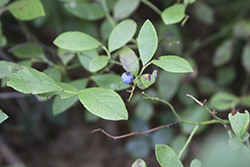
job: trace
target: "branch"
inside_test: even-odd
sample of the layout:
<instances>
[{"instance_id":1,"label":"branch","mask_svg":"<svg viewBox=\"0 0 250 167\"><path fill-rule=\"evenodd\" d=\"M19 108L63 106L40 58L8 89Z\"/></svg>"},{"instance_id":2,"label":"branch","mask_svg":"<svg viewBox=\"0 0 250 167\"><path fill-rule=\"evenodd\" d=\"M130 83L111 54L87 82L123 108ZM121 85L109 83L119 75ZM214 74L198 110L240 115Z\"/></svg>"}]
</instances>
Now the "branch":
<instances>
[{"instance_id":1,"label":"branch","mask_svg":"<svg viewBox=\"0 0 250 167\"><path fill-rule=\"evenodd\" d=\"M114 136L108 133L104 130L100 128L96 129L91 132L92 133L100 131L106 135L107 136L115 140L118 139L124 138L132 136L144 134L152 132L160 129L167 128L172 127L170 126L176 125L182 122L180 121L176 121L178 122L175 122L168 124L156 127L142 132L133 132L126 134L118 136Z\"/></svg>"}]
</instances>

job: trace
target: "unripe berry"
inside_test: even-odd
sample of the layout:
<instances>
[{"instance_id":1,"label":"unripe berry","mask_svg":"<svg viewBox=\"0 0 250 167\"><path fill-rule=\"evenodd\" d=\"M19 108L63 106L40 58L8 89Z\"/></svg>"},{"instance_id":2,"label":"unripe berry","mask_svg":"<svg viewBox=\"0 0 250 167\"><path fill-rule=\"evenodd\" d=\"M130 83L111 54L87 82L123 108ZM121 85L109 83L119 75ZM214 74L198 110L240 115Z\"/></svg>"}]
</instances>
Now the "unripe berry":
<instances>
[{"instance_id":1,"label":"unripe berry","mask_svg":"<svg viewBox=\"0 0 250 167\"><path fill-rule=\"evenodd\" d=\"M130 84L133 80L134 79L133 75L129 72L124 72L121 77L121 78L123 82L123 83L128 84Z\"/></svg>"}]
</instances>

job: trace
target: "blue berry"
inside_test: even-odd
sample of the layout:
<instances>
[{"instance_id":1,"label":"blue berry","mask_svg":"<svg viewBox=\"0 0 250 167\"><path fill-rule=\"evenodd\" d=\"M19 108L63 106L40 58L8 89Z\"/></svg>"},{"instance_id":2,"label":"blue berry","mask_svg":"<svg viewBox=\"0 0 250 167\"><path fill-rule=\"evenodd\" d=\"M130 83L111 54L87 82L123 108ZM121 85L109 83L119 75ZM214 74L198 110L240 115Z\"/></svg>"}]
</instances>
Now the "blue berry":
<instances>
[{"instance_id":1,"label":"blue berry","mask_svg":"<svg viewBox=\"0 0 250 167\"><path fill-rule=\"evenodd\" d=\"M123 83L128 84L130 84L133 80L134 79L133 75L129 72L124 72L121 77L121 78L123 82Z\"/></svg>"}]
</instances>

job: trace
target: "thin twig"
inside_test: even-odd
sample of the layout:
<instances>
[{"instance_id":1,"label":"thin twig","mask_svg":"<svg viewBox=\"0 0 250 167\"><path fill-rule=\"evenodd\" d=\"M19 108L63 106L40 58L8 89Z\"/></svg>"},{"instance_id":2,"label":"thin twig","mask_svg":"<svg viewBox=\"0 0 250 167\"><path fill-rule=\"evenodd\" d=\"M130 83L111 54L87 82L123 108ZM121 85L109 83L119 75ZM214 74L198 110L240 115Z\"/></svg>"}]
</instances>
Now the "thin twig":
<instances>
[{"instance_id":1,"label":"thin twig","mask_svg":"<svg viewBox=\"0 0 250 167\"><path fill-rule=\"evenodd\" d=\"M191 98L197 103L201 106L204 106L206 101L206 98L203 103L202 103L196 99L196 98L189 94L187 94L185 95Z\"/></svg>"},{"instance_id":2,"label":"thin twig","mask_svg":"<svg viewBox=\"0 0 250 167\"><path fill-rule=\"evenodd\" d=\"M181 121L176 121L178 122L175 122L168 124L156 127L142 132L133 132L123 135L118 136L114 136L108 133L104 130L100 128L96 129L91 132L92 133L100 131L106 135L107 136L115 140L128 137L137 135L146 134L163 128L168 128L174 125L181 123Z\"/></svg>"},{"instance_id":3,"label":"thin twig","mask_svg":"<svg viewBox=\"0 0 250 167\"><path fill-rule=\"evenodd\" d=\"M192 131L184 146L183 147L180 151L178 155L178 158L181 158L181 156L187 147L188 145L191 141L193 137L199 126L200 125L196 125L194 129Z\"/></svg>"}]
</instances>

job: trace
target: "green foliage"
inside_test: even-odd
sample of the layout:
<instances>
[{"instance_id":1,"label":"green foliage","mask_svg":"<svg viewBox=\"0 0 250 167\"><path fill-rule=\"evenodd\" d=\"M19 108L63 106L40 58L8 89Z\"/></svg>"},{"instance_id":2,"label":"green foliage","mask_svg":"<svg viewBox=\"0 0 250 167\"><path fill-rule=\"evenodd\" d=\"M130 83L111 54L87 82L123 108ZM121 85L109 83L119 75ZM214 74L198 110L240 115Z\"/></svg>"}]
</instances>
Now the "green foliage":
<instances>
[{"instance_id":1,"label":"green foliage","mask_svg":"<svg viewBox=\"0 0 250 167\"><path fill-rule=\"evenodd\" d=\"M135 76L137 76L139 71L139 62L137 56L133 50L129 48L126 48L122 49L119 53L119 58L122 65L125 70L132 73Z\"/></svg>"},{"instance_id":2,"label":"green foliage","mask_svg":"<svg viewBox=\"0 0 250 167\"><path fill-rule=\"evenodd\" d=\"M213 3L193 0L187 0L174 2L162 1L157 2L145 0L98 0L80 1L62 0L58 1L40 0L18 0L14 1L2 0L0 4L0 15L3 20L0 24L0 60L0 76L2 87L8 86L19 92L36 96L29 96L47 107L44 115L48 120L60 125L65 124L67 117L63 113L75 105L78 101L82 104L86 122L95 122L100 118L113 121L128 120L128 129L134 132L116 137L103 130L97 129L109 137L116 139L141 134L141 136L127 140L125 144L125 150L132 158L147 158L154 147L157 161L163 167L182 167L190 163L190 167L213 166L249 166L249 158L250 154L248 129L250 120L248 110L243 113L237 112L245 107L250 107L249 82L250 66L250 52L249 37L250 20L242 20L245 11L247 14L247 2L233 2L242 5L239 15L227 20L230 24L226 25L220 22L227 15L225 10L235 9L230 1L227 9ZM20 34L13 38L10 34L16 35L6 23L10 22L2 14L6 11L13 15ZM26 128L30 131L35 123L34 118L36 114L32 110L23 115ZM218 124L215 129L222 124L228 136L208 134L210 124ZM42 36L45 32L52 33L55 37L52 48L49 40L44 42L39 33L44 27L50 27L51 31L41 31ZM120 75L125 72L130 72L134 81L124 84ZM195 141L200 150L195 150L189 145L195 134L201 135L204 143L200 142L200 135ZM146 163L141 159L137 159L131 167L146 167ZM7 119L7 115L0 110L0 123ZM169 127L179 124L178 135ZM203 25L211 27L211 32L202 31ZM190 24L184 25L188 18L192 19ZM185 157L193 162L181 162ZM218 138L222 138L223 144L218 142ZM151 15L150 11L154 11L157 16ZM207 98L204 102L197 98ZM145 12L141 16L138 10ZM217 110L225 112L217 114ZM221 157L220 161L216 161L217 157ZM218 21L222 24L215 26ZM192 33L198 34L196 38ZM162 7L162 11L157 6ZM172 106L172 101L176 107Z\"/></svg>"},{"instance_id":3,"label":"green foliage","mask_svg":"<svg viewBox=\"0 0 250 167\"><path fill-rule=\"evenodd\" d=\"M91 20L95 20L103 18L105 15L102 9L98 4L94 3L90 3L82 1L70 1L65 3L64 6L67 11L75 16L80 18L81 19Z\"/></svg>"},{"instance_id":4,"label":"green foliage","mask_svg":"<svg viewBox=\"0 0 250 167\"><path fill-rule=\"evenodd\" d=\"M163 20L163 22L167 25L177 23L184 19L185 15L185 5L183 4L175 4L172 6L167 8L163 11L161 16Z\"/></svg>"},{"instance_id":5,"label":"green foliage","mask_svg":"<svg viewBox=\"0 0 250 167\"><path fill-rule=\"evenodd\" d=\"M135 11L138 7L140 3L140 0L118 0L115 4L114 9L114 13L113 15L114 19L118 21L124 19L128 17L135 12Z\"/></svg>"},{"instance_id":6,"label":"green foliage","mask_svg":"<svg viewBox=\"0 0 250 167\"><path fill-rule=\"evenodd\" d=\"M19 0L21 1L16 1L10 4L7 8L11 13L13 16L20 20L31 20L35 18L40 17L45 15L42 3L38 0Z\"/></svg>"},{"instance_id":7,"label":"green foliage","mask_svg":"<svg viewBox=\"0 0 250 167\"><path fill-rule=\"evenodd\" d=\"M108 44L109 51L112 52L120 48L130 41L134 35L136 31L137 26L136 22L130 19L126 19L128 20L124 20L117 25L116 26L112 31L109 37Z\"/></svg>"},{"instance_id":8,"label":"green foliage","mask_svg":"<svg viewBox=\"0 0 250 167\"><path fill-rule=\"evenodd\" d=\"M58 46L60 48L73 51L79 51L90 50L96 48L101 45L101 43L92 37L86 34L81 32L74 31L72 32L66 32L60 35L54 40L54 44Z\"/></svg>"},{"instance_id":9,"label":"green foliage","mask_svg":"<svg viewBox=\"0 0 250 167\"><path fill-rule=\"evenodd\" d=\"M189 63L184 59L180 57L176 56L168 55L170 56L162 56L157 60L153 60L152 63L157 66L165 70L165 71L178 73L182 73L193 72L193 70Z\"/></svg>"},{"instance_id":10,"label":"green foliage","mask_svg":"<svg viewBox=\"0 0 250 167\"><path fill-rule=\"evenodd\" d=\"M158 44L158 39L155 28L154 27L152 23L148 20L146 20L142 26L140 30L139 35L137 41L138 39L138 48L142 62L143 66L151 60L153 56L156 51Z\"/></svg>"},{"instance_id":11,"label":"green foliage","mask_svg":"<svg viewBox=\"0 0 250 167\"><path fill-rule=\"evenodd\" d=\"M45 56L45 54L43 50L39 45L30 43L31 44L27 43L29 44L20 45L12 48L12 51L15 56L19 58L33 58L35 57L40 58L44 58Z\"/></svg>"},{"instance_id":12,"label":"green foliage","mask_svg":"<svg viewBox=\"0 0 250 167\"><path fill-rule=\"evenodd\" d=\"M79 92L78 95L80 101L88 111L104 119L113 120L127 120L128 118L128 112L120 96L115 92L109 89L99 88L87 88L89 89L84 89Z\"/></svg>"},{"instance_id":13,"label":"green foliage","mask_svg":"<svg viewBox=\"0 0 250 167\"><path fill-rule=\"evenodd\" d=\"M172 148L167 145L156 145L156 149L155 152L158 163L163 167L183 167L183 165L175 153L172 149Z\"/></svg>"}]
</instances>

